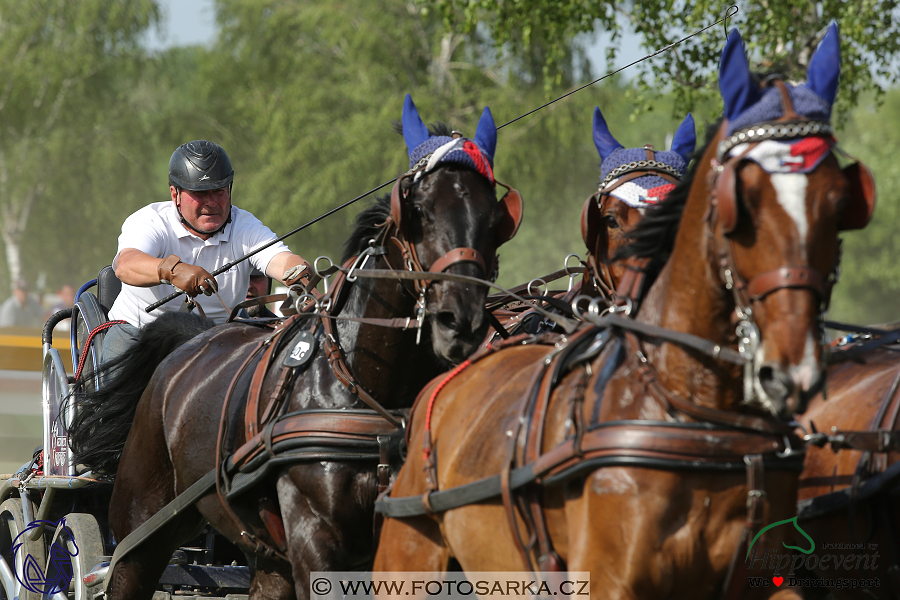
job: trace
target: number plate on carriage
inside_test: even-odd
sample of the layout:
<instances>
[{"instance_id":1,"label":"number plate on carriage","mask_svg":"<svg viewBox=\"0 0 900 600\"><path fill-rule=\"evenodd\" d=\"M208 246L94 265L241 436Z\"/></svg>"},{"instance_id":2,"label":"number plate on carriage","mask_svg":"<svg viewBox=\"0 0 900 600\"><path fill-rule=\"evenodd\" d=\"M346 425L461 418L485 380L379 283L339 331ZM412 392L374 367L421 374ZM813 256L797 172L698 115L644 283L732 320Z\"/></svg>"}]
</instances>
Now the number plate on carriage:
<instances>
[{"instance_id":1,"label":"number plate on carriage","mask_svg":"<svg viewBox=\"0 0 900 600\"><path fill-rule=\"evenodd\" d=\"M302 331L294 337L294 345L290 352L283 361L284 367L297 367L305 365L312 357L315 353L316 347L316 337L308 331Z\"/></svg>"}]
</instances>

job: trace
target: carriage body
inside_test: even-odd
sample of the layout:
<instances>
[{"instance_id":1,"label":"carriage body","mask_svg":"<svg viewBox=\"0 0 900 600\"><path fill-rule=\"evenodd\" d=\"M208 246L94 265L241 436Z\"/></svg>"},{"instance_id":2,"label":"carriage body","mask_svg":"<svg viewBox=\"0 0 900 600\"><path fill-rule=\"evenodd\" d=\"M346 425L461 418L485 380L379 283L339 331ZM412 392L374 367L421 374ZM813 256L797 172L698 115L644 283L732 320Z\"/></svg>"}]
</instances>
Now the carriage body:
<instances>
[{"instance_id":1,"label":"carriage body","mask_svg":"<svg viewBox=\"0 0 900 600\"><path fill-rule=\"evenodd\" d=\"M78 290L74 306L50 317L44 329L41 397L43 426L43 443L29 462L24 463L17 473L0 480L0 600L40 598L42 593L55 600L98 598L105 571L117 543L109 528L108 517L114 474L95 473L74 462L68 429L77 412L76 404L70 401L76 375L67 373L59 350L52 345L52 329L63 319L72 317L71 342L72 364L87 375L85 385L86 389L99 389L104 379L95 371L102 361L103 324L107 322L107 313L121 286L111 267L105 267L96 279L88 282ZM174 554L159 583L157 598L168 598L177 592L199 594L209 597L243 598L248 593L250 578L245 556L208 525L200 534ZM54 557L67 556L61 563Z\"/></svg>"}]
</instances>

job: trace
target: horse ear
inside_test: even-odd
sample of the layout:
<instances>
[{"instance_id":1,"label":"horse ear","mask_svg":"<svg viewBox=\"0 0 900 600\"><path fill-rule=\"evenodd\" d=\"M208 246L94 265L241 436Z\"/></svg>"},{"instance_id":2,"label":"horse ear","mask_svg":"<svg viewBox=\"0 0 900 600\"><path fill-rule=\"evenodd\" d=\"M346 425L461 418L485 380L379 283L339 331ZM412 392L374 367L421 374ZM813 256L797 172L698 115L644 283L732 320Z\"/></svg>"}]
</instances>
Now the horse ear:
<instances>
[{"instance_id":1,"label":"horse ear","mask_svg":"<svg viewBox=\"0 0 900 600\"><path fill-rule=\"evenodd\" d=\"M599 107L595 107L593 127L593 137L595 145L602 160L605 160L615 149L623 147L612 135L609 131L608 127L600 111Z\"/></svg>"},{"instance_id":2,"label":"horse ear","mask_svg":"<svg viewBox=\"0 0 900 600\"><path fill-rule=\"evenodd\" d=\"M404 102L402 118L403 135L410 155L412 154L413 150L430 137L430 135L427 128L421 119L410 95L407 94Z\"/></svg>"},{"instance_id":3,"label":"horse ear","mask_svg":"<svg viewBox=\"0 0 900 600\"><path fill-rule=\"evenodd\" d=\"M837 23L833 20L827 32L810 61L807 76L807 86L819 96L830 104L833 104L837 91L840 69L840 43Z\"/></svg>"},{"instance_id":4,"label":"horse ear","mask_svg":"<svg viewBox=\"0 0 900 600\"><path fill-rule=\"evenodd\" d=\"M696 142L695 125L691 112L685 118L677 130L673 138L671 150L675 152L689 162L690 158L694 151Z\"/></svg>"},{"instance_id":5,"label":"horse ear","mask_svg":"<svg viewBox=\"0 0 900 600\"><path fill-rule=\"evenodd\" d=\"M497 141L497 129L489 108L485 107L479 121L477 126L474 140L477 145L487 154L492 165Z\"/></svg>"},{"instance_id":6,"label":"horse ear","mask_svg":"<svg viewBox=\"0 0 900 600\"><path fill-rule=\"evenodd\" d=\"M725 108L725 118L730 121L734 119L759 100L761 93L760 89L752 77L744 51L742 39L738 31L734 29L727 39L720 62L719 75L719 85Z\"/></svg>"}]
</instances>

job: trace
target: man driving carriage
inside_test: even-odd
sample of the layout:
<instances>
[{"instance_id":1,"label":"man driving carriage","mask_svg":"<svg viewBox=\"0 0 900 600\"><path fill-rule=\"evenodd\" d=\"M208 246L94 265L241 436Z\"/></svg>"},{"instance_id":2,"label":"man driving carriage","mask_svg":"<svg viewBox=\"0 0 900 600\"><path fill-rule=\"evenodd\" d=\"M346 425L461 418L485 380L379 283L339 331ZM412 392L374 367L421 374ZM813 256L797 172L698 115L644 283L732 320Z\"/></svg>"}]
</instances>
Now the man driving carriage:
<instances>
[{"instance_id":1,"label":"man driving carriage","mask_svg":"<svg viewBox=\"0 0 900 600\"><path fill-rule=\"evenodd\" d=\"M311 268L302 257L292 253L284 243L277 242L215 277L212 272L276 238L275 234L252 214L231 204L231 195L234 172L229 157L221 146L205 140L197 140L178 146L169 161L169 188L171 201L153 203L140 209L127 218L123 224L113 268L124 285L109 311L109 319L126 321L111 327L104 340L103 354L106 361L123 353L141 327L155 320L164 311L178 310L179 302L166 304L147 314L145 308L177 290L185 292L199 306L203 314L218 324L226 321L233 306L247 297L251 270L257 270L287 285L308 277Z\"/></svg>"}]
</instances>

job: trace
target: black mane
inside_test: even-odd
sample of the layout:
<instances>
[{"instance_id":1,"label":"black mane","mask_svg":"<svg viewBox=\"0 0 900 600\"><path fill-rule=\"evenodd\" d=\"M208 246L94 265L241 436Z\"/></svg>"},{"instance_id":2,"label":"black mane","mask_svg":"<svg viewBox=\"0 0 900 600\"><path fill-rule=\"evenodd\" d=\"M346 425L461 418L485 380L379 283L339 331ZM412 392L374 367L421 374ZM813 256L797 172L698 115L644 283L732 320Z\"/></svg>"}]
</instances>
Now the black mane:
<instances>
[{"instance_id":1,"label":"black mane","mask_svg":"<svg viewBox=\"0 0 900 600\"><path fill-rule=\"evenodd\" d=\"M701 159L709 145L713 143L722 119L707 126L705 143L700 149L696 150L691 158L691 166L688 172L678 183L666 199L657 206L648 210L631 234L629 243L618 251L613 260L620 260L633 257L640 258L652 258L654 263L661 267L668 259L672 251L682 215Z\"/></svg>"},{"instance_id":2,"label":"black mane","mask_svg":"<svg viewBox=\"0 0 900 600\"><path fill-rule=\"evenodd\" d=\"M390 193L377 198L373 204L356 216L355 223L355 230L343 245L342 263L355 256L359 255L368 245L370 239L378 235L382 226L390 214ZM427 127L431 136L450 136L452 132L449 126L442 122L436 122ZM394 122L393 127L396 132L402 135L402 122Z\"/></svg>"},{"instance_id":3,"label":"black mane","mask_svg":"<svg viewBox=\"0 0 900 600\"><path fill-rule=\"evenodd\" d=\"M385 222L390 215L390 193L377 198L374 203L357 215L355 222L356 229L344 243L343 248L342 264L352 257L359 255L369 244L369 240L378 236Z\"/></svg>"},{"instance_id":4,"label":"black mane","mask_svg":"<svg viewBox=\"0 0 900 600\"><path fill-rule=\"evenodd\" d=\"M451 136L452 131L449 126L442 122L431 123L427 128L431 136ZM396 120L392 125L394 130L398 133L402 135L403 131L402 122Z\"/></svg>"}]
</instances>

